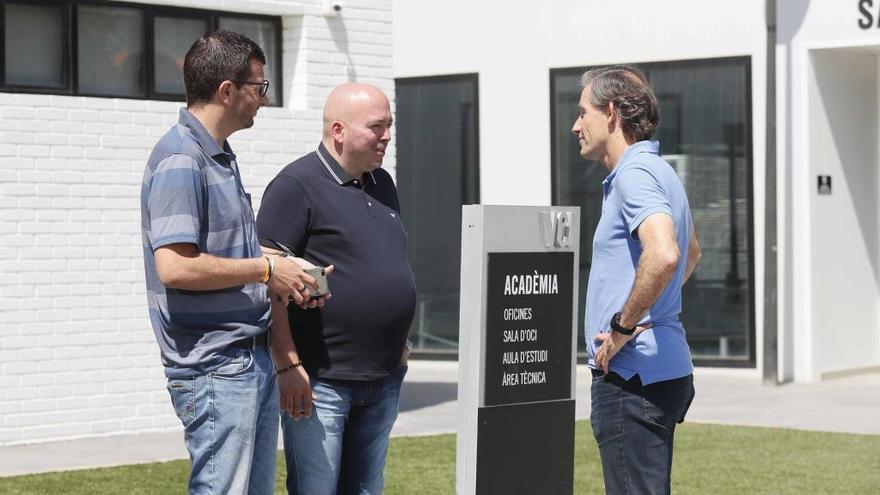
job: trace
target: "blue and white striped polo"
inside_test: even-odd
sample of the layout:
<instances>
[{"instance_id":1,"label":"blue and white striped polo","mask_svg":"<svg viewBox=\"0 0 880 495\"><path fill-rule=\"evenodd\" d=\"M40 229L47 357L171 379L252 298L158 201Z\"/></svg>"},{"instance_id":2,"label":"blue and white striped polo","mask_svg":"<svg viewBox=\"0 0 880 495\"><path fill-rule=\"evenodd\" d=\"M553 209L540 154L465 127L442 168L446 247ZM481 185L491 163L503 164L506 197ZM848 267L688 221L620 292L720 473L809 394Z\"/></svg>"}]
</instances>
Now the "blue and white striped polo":
<instances>
[{"instance_id":1,"label":"blue and white striped polo","mask_svg":"<svg viewBox=\"0 0 880 495\"><path fill-rule=\"evenodd\" d=\"M160 282L156 271L154 250L173 243L194 243L200 252L224 258L253 258L261 255L250 197L243 188L235 156L227 142L222 149L196 118L185 109L181 109L178 123L159 140L148 160L143 178L141 197L142 236L149 313L167 376L177 378L200 374L224 365L229 359L225 354L231 342L263 333L268 328L270 309L265 285L256 283L215 291L195 291L167 288Z\"/></svg>"}]
</instances>

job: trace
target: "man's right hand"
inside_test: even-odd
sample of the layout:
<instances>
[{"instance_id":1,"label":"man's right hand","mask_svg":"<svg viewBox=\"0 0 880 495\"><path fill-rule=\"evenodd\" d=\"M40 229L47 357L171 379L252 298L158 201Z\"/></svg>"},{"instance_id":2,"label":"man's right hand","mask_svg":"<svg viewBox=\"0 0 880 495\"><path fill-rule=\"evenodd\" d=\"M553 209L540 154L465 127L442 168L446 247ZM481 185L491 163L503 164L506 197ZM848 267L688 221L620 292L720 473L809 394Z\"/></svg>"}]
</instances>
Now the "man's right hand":
<instances>
[{"instance_id":1,"label":"man's right hand","mask_svg":"<svg viewBox=\"0 0 880 495\"><path fill-rule=\"evenodd\" d=\"M316 398L311 389L309 376L301 365L289 371L276 376L279 389L280 399L280 406L283 413L287 413L295 422L303 417L307 418L311 416L313 406L313 402Z\"/></svg>"},{"instance_id":2,"label":"man's right hand","mask_svg":"<svg viewBox=\"0 0 880 495\"><path fill-rule=\"evenodd\" d=\"M275 256L274 261L274 268L268 284L270 294L279 298L285 306L291 298L298 305L308 304L309 300L309 288L317 289L316 280L303 270L313 266L308 261L298 258Z\"/></svg>"}]
</instances>

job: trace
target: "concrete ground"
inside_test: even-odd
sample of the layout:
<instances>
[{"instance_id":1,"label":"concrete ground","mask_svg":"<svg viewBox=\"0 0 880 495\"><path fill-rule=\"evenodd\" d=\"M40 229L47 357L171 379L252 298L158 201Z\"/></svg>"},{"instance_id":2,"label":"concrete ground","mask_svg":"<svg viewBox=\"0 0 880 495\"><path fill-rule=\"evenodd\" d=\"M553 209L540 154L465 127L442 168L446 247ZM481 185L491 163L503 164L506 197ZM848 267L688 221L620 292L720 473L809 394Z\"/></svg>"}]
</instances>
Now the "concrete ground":
<instances>
[{"instance_id":1,"label":"concrete ground","mask_svg":"<svg viewBox=\"0 0 880 495\"><path fill-rule=\"evenodd\" d=\"M880 435L880 373L848 377L815 384L794 384L779 386L764 386L753 373L727 370L699 369L695 375L697 394L688 416L689 422L747 425L822 431ZM183 458L187 457L181 432L173 431L8 447L0 447L0 476L152 462ZM457 363L448 361L412 361L402 394L401 414L391 435L396 436L427 435L456 432ZM590 376L587 367L578 366L576 415L579 420L589 417L588 385Z\"/></svg>"}]
</instances>

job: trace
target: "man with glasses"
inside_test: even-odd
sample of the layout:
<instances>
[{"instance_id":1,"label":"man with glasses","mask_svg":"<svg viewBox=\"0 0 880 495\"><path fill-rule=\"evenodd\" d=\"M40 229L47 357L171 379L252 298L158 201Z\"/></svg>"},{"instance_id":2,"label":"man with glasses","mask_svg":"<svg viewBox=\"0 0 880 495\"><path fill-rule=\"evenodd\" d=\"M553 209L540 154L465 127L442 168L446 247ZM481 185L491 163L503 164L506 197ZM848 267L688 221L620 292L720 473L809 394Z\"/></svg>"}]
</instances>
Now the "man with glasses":
<instances>
[{"instance_id":1,"label":"man with glasses","mask_svg":"<svg viewBox=\"0 0 880 495\"><path fill-rule=\"evenodd\" d=\"M236 493L269 494L274 492L279 406L273 363L266 346L270 314L268 292L285 303L290 299L305 307L321 306L324 299L309 299L309 289L316 281L299 266L310 266L303 260L262 254L256 235L250 196L243 187L236 157L226 139L236 131L252 126L258 109L267 102L268 81L263 80L265 57L258 44L239 34L222 30L204 34L188 51L183 68L188 108L181 109L178 123L156 144L144 170L141 199L143 248L150 319L159 345L173 407L184 426L186 446L192 459L189 493Z\"/></svg>"}]
</instances>

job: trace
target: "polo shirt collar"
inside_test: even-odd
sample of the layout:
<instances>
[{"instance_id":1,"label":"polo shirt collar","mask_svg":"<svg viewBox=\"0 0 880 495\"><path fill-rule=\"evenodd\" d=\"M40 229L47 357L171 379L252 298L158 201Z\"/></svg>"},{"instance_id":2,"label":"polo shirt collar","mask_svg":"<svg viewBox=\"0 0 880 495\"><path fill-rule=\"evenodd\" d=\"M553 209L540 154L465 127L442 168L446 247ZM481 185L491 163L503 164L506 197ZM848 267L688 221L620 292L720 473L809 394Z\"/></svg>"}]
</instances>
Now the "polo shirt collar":
<instances>
[{"instance_id":1,"label":"polo shirt collar","mask_svg":"<svg viewBox=\"0 0 880 495\"><path fill-rule=\"evenodd\" d=\"M328 151L322 142L318 147L316 153L319 159L329 173L339 185L346 185L351 183L356 179L349 175ZM372 172L367 172L374 186L376 184L376 180Z\"/></svg>"},{"instance_id":2,"label":"polo shirt collar","mask_svg":"<svg viewBox=\"0 0 880 495\"><path fill-rule=\"evenodd\" d=\"M224 141L224 145L222 149L205 128L202 123L185 108L181 108L179 115L179 124L188 128L192 133L195 139L203 150L209 155L214 158L221 155L231 158L233 153L229 145L228 141Z\"/></svg>"},{"instance_id":3,"label":"polo shirt collar","mask_svg":"<svg viewBox=\"0 0 880 495\"><path fill-rule=\"evenodd\" d=\"M655 155L659 155L659 141L655 140L645 140L634 143L627 148L619 160L616 165L603 182L603 184L609 184L621 169L634 159L635 156L642 153L647 153Z\"/></svg>"}]
</instances>

